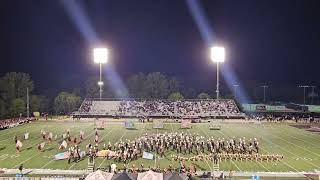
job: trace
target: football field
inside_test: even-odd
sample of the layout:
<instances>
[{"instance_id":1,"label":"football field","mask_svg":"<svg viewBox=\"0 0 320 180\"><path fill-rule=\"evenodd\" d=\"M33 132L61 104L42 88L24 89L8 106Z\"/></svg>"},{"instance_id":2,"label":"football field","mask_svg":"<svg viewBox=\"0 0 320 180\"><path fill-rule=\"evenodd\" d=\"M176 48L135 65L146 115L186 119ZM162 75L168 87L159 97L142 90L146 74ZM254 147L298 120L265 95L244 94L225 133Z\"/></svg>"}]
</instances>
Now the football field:
<instances>
[{"instance_id":1,"label":"football field","mask_svg":"<svg viewBox=\"0 0 320 180\"><path fill-rule=\"evenodd\" d=\"M105 142L106 146L110 140L111 144L121 140L131 139L131 140L141 136L146 133L182 132L187 133L197 133L201 136L205 137L224 138L227 140L233 137L239 138L246 137L246 139L257 138L260 144L261 154L277 154L285 156L281 161L261 162L243 160L243 161L220 161L220 170L248 171L255 172L259 171L268 172L293 172L312 171L320 169L320 135L306 131L306 130L293 127L288 124L272 123L221 123L221 130L209 130L209 123L202 123L192 124L192 129L180 129L180 123L164 123L164 129L153 129L153 123L135 123L135 129L125 129L122 123L115 123L113 122L108 124L104 130L98 130L99 135L103 142L100 143L100 150ZM90 142L93 143L94 139L94 126L93 122L71 122L39 121L5 130L0 131L0 168L16 168L23 163L24 168L45 169L86 169L88 160L87 158L77 163L73 162L69 165L67 160L53 161L53 156L61 152L58 148L61 142L61 135L69 129L71 136L76 136L79 140L79 130L85 131L85 140L79 145L81 150L85 150L85 146ZM152 167L156 164L163 168L167 168L169 164L177 168L178 162L172 160L171 155L176 155L176 152L171 151L166 153L164 158L153 160L140 159L129 162L129 168L134 163L138 168L142 161L145 167ZM40 134L41 130L48 132L52 132L54 137L58 133L58 139L50 143L46 143L44 152L37 151L37 144L43 142L42 138ZM23 145L21 152L17 154L13 137L16 135L20 140L25 132L29 132L29 139L22 141ZM119 168L123 168L123 163L119 163L101 158L96 158L96 168L105 168L112 163L117 163ZM210 171L212 168L212 162L206 161L187 162L187 164L194 163L198 170L205 170Z\"/></svg>"}]
</instances>

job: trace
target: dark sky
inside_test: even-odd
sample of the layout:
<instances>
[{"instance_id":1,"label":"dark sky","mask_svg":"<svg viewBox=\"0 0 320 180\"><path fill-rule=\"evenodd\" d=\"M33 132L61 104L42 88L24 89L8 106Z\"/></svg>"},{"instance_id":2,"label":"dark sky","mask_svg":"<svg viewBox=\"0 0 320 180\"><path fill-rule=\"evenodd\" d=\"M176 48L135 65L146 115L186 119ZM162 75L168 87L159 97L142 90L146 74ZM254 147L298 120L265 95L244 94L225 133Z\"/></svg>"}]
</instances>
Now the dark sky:
<instances>
[{"instance_id":1,"label":"dark sky","mask_svg":"<svg viewBox=\"0 0 320 180\"><path fill-rule=\"evenodd\" d=\"M319 0L229 0L199 0L205 11L216 38L225 45L228 56L226 62L231 66L242 83L250 81L278 86L295 86L302 83L320 84L318 69L320 64L319 46L320 34L320 21ZM125 78L134 73L159 71L182 78L194 86L208 88L213 88L215 83L215 66L210 63L207 46L203 40L192 18L184 0L79 0L99 38L111 49L110 63L114 66L120 77ZM91 62L91 45L83 36L67 14L62 4L59 0L46 1L42 0L1 0L0 5L0 56L1 60L0 75L10 71L23 71L31 74L38 89L55 88L67 88L71 86L79 86L88 76L97 74L99 68Z\"/></svg>"}]
</instances>

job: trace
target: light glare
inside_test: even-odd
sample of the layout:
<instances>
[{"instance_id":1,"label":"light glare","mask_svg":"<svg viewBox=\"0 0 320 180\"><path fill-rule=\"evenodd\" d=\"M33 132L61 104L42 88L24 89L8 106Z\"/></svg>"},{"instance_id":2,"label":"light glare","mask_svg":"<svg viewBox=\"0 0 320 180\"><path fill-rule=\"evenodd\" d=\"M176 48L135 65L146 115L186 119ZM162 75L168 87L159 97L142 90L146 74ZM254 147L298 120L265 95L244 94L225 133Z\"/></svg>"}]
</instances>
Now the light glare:
<instances>
[{"instance_id":1,"label":"light glare","mask_svg":"<svg viewBox=\"0 0 320 180\"><path fill-rule=\"evenodd\" d=\"M108 49L106 48L94 48L94 53L93 51L94 59L94 63L97 63L102 64L107 63L108 59Z\"/></svg>"},{"instance_id":2,"label":"light glare","mask_svg":"<svg viewBox=\"0 0 320 180\"><path fill-rule=\"evenodd\" d=\"M211 50L211 59L212 61L217 63L222 62L226 61L225 60L225 51L224 47L220 47L214 46L216 47L212 47Z\"/></svg>"},{"instance_id":3,"label":"light glare","mask_svg":"<svg viewBox=\"0 0 320 180\"><path fill-rule=\"evenodd\" d=\"M103 81L98 81L98 86L103 86L104 85Z\"/></svg>"}]
</instances>

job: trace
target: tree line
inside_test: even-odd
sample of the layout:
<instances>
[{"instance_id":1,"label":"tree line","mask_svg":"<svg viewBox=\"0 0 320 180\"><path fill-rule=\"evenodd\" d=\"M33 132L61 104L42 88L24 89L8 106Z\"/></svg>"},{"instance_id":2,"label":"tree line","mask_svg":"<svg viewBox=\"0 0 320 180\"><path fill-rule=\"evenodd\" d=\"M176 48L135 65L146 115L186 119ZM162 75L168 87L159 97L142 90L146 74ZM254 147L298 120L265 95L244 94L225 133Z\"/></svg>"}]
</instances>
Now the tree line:
<instances>
[{"instance_id":1,"label":"tree line","mask_svg":"<svg viewBox=\"0 0 320 180\"><path fill-rule=\"evenodd\" d=\"M22 116L26 116L27 108L27 88L29 93L29 101L30 113L35 112L54 114L68 114L78 109L85 97L86 98L94 98L99 96L99 88L97 85L98 77L90 77L84 82L82 87L77 87L73 88L72 92L61 91L52 97L42 94L36 93L34 85L34 82L29 74L21 72L9 72L0 78L0 119ZM104 89L102 97L107 98L128 98L151 99L161 99L180 100L186 98L198 98L205 99L210 98L210 94L203 92L197 95L196 94L194 89L185 87L182 81L174 77L171 77L159 72L153 72L146 74L140 73L132 75L126 79L125 84L128 94L120 96L115 92L117 88L111 86L111 84L105 80Z\"/></svg>"}]
</instances>

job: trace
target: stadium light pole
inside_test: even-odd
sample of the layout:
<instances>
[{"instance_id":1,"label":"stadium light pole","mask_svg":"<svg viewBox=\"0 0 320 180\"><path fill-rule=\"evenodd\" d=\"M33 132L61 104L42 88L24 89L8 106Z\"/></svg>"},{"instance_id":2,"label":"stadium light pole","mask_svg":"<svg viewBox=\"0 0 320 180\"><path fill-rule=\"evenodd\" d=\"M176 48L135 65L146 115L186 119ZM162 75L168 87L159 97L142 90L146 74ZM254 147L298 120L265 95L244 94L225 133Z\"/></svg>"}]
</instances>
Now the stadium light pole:
<instances>
[{"instance_id":1,"label":"stadium light pole","mask_svg":"<svg viewBox=\"0 0 320 180\"><path fill-rule=\"evenodd\" d=\"M311 97L311 103L313 106L313 102L315 94L315 90L316 86L309 86L312 88Z\"/></svg>"},{"instance_id":2,"label":"stadium light pole","mask_svg":"<svg viewBox=\"0 0 320 180\"><path fill-rule=\"evenodd\" d=\"M237 84L235 84L233 85L234 89L234 94L236 100L237 98L237 88L240 86Z\"/></svg>"},{"instance_id":3,"label":"stadium light pole","mask_svg":"<svg viewBox=\"0 0 320 180\"><path fill-rule=\"evenodd\" d=\"M102 93L103 91L102 87L104 84L102 80L102 64L103 64L107 63L108 59L109 52L107 48L103 48L99 47L100 48L95 48L93 49L93 53L94 63L99 64L99 70L100 70L99 74L100 78L98 82L99 90L99 98L101 101L102 97Z\"/></svg>"},{"instance_id":4,"label":"stadium light pole","mask_svg":"<svg viewBox=\"0 0 320 180\"><path fill-rule=\"evenodd\" d=\"M218 46L214 46L212 47L211 48L211 58L212 62L216 63L217 65L217 74L216 91L216 98L219 99L220 92L219 91L219 85L220 87L219 80L219 64L224 62L225 60L225 48L223 47Z\"/></svg>"},{"instance_id":5,"label":"stadium light pole","mask_svg":"<svg viewBox=\"0 0 320 180\"><path fill-rule=\"evenodd\" d=\"M264 86L259 86L263 88L263 101L265 104L266 100L266 88L268 88L268 86L266 85L262 85Z\"/></svg>"},{"instance_id":6,"label":"stadium light pole","mask_svg":"<svg viewBox=\"0 0 320 180\"><path fill-rule=\"evenodd\" d=\"M303 88L303 103L305 106L306 102L305 98L306 88L312 87L308 85L300 85L297 87L302 88Z\"/></svg>"}]
</instances>

